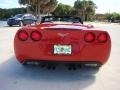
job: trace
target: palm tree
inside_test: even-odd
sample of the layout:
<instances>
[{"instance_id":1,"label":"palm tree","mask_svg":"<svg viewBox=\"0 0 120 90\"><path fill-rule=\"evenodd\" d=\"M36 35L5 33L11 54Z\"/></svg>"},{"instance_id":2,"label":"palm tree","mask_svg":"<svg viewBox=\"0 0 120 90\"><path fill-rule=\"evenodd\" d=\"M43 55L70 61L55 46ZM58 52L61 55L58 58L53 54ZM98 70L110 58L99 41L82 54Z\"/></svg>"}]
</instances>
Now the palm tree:
<instances>
[{"instance_id":1,"label":"palm tree","mask_svg":"<svg viewBox=\"0 0 120 90\"><path fill-rule=\"evenodd\" d=\"M34 12L35 10L35 15L38 16L36 15L40 16L40 11L48 12L49 13L54 10L57 4L57 0L19 0L19 3L23 5L31 6L33 9ZM38 19L39 21L39 16Z\"/></svg>"},{"instance_id":2,"label":"palm tree","mask_svg":"<svg viewBox=\"0 0 120 90\"><path fill-rule=\"evenodd\" d=\"M18 2L21 4L25 5L29 3L27 2L30 0L19 0Z\"/></svg>"},{"instance_id":3,"label":"palm tree","mask_svg":"<svg viewBox=\"0 0 120 90\"><path fill-rule=\"evenodd\" d=\"M31 2L30 4L32 7L34 7L35 10L35 15L36 15L36 17L38 18L39 21L40 11L45 9L45 8L43 8L41 9L42 5L44 6L45 5L50 2L50 0L31 0ZM38 14L38 17L37 17ZM40 9L41 9L41 10Z\"/></svg>"},{"instance_id":4,"label":"palm tree","mask_svg":"<svg viewBox=\"0 0 120 90\"><path fill-rule=\"evenodd\" d=\"M31 1L29 0L19 0L18 2L23 5L27 5L27 12L29 13L30 12L29 7L29 5Z\"/></svg>"},{"instance_id":5,"label":"palm tree","mask_svg":"<svg viewBox=\"0 0 120 90\"><path fill-rule=\"evenodd\" d=\"M48 15L55 10L56 7L58 2L56 1L58 0L49 0L51 1L44 5L41 5L41 9L44 10L43 13L48 13Z\"/></svg>"},{"instance_id":6,"label":"palm tree","mask_svg":"<svg viewBox=\"0 0 120 90\"><path fill-rule=\"evenodd\" d=\"M60 3L59 3L56 9L54 10L53 15L57 15L57 16L61 15L65 16L70 15L72 15L73 9L71 6Z\"/></svg>"},{"instance_id":7,"label":"palm tree","mask_svg":"<svg viewBox=\"0 0 120 90\"><path fill-rule=\"evenodd\" d=\"M83 20L88 20L88 16L93 15L95 12L96 6L93 1L89 0L90 1L84 0L80 1L82 0L77 0L76 2L75 0L74 7L76 11L77 11L79 16L81 16Z\"/></svg>"},{"instance_id":8,"label":"palm tree","mask_svg":"<svg viewBox=\"0 0 120 90\"><path fill-rule=\"evenodd\" d=\"M81 1L82 0L77 0L76 2L75 0L74 7L77 12L78 16L82 17L82 13L81 12L83 11L83 7Z\"/></svg>"},{"instance_id":9,"label":"palm tree","mask_svg":"<svg viewBox=\"0 0 120 90\"><path fill-rule=\"evenodd\" d=\"M88 19L88 15L89 17L95 14L95 9L97 8L96 5L97 4L92 3L94 2L90 0L86 3L88 3L87 6L86 10L85 11L85 21L89 20Z\"/></svg>"}]
</instances>

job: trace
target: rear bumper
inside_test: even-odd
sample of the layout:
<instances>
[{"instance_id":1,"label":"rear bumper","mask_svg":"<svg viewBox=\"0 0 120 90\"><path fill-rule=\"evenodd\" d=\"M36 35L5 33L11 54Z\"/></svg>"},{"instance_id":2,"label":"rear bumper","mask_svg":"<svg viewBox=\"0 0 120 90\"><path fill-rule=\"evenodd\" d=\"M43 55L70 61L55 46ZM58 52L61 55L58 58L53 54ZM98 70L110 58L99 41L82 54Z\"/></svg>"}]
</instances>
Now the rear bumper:
<instances>
[{"instance_id":1,"label":"rear bumper","mask_svg":"<svg viewBox=\"0 0 120 90\"><path fill-rule=\"evenodd\" d=\"M30 42L28 43L19 42L18 39L16 42L15 40L14 50L15 48L15 53L16 57L20 63L22 63L28 61L36 61L41 62L45 61L54 62L52 61L57 62L68 62L66 63L72 62L79 63L84 62L88 63L86 62L96 62L100 64L105 64L107 61L109 57L111 49L111 44L112 43L108 42L104 45L84 45L86 46L82 45L84 46L81 45L80 47L76 47L76 51L72 51L74 52L70 55L54 55L53 52L53 45L49 45L45 46L47 45L40 43L34 43L34 44ZM75 47L74 44L73 47Z\"/></svg>"},{"instance_id":2,"label":"rear bumper","mask_svg":"<svg viewBox=\"0 0 120 90\"><path fill-rule=\"evenodd\" d=\"M73 66L74 67L75 66L80 67L80 68L85 66L86 67L100 67L103 65L99 62L91 61L86 62L88 61L78 61L80 62L76 61L78 62L72 61L64 61L60 60L62 61L56 61L50 60L48 61L44 60L38 61L40 60L27 60L21 64L34 65L41 65L42 67L51 65L52 66L57 66L61 65L68 66ZM96 61L97 61L97 60L96 59Z\"/></svg>"}]
</instances>

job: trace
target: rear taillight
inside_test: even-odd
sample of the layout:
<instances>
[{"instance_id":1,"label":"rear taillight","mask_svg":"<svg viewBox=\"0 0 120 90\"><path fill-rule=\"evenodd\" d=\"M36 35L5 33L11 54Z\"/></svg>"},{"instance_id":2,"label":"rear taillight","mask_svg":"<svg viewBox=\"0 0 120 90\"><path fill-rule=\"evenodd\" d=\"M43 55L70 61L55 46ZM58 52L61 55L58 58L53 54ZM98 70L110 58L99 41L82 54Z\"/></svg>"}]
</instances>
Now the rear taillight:
<instances>
[{"instance_id":1,"label":"rear taillight","mask_svg":"<svg viewBox=\"0 0 120 90\"><path fill-rule=\"evenodd\" d=\"M33 41L37 41L41 40L42 36L40 32L38 31L33 31L31 34L31 38Z\"/></svg>"},{"instance_id":2,"label":"rear taillight","mask_svg":"<svg viewBox=\"0 0 120 90\"><path fill-rule=\"evenodd\" d=\"M100 34L99 34L97 39L99 43L105 43L106 42L108 38L108 34L106 33L102 33Z\"/></svg>"},{"instance_id":3,"label":"rear taillight","mask_svg":"<svg viewBox=\"0 0 120 90\"><path fill-rule=\"evenodd\" d=\"M28 38L29 37L27 32L22 30L18 32L18 38L22 41L26 41Z\"/></svg>"},{"instance_id":4,"label":"rear taillight","mask_svg":"<svg viewBox=\"0 0 120 90\"><path fill-rule=\"evenodd\" d=\"M84 40L89 43L91 43L95 41L96 37L94 33L90 32L89 32L85 34Z\"/></svg>"}]
</instances>

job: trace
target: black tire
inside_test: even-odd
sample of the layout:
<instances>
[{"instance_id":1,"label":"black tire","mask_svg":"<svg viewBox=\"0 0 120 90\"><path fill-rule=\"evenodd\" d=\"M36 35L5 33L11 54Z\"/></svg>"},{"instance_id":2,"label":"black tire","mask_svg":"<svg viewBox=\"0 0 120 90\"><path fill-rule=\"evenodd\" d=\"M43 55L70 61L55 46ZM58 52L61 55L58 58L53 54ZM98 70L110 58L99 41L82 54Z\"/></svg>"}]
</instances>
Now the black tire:
<instances>
[{"instance_id":1,"label":"black tire","mask_svg":"<svg viewBox=\"0 0 120 90\"><path fill-rule=\"evenodd\" d=\"M12 27L12 25L9 25L9 27Z\"/></svg>"},{"instance_id":2,"label":"black tire","mask_svg":"<svg viewBox=\"0 0 120 90\"><path fill-rule=\"evenodd\" d=\"M19 23L20 28L21 27L23 26L23 22L21 20Z\"/></svg>"}]
</instances>

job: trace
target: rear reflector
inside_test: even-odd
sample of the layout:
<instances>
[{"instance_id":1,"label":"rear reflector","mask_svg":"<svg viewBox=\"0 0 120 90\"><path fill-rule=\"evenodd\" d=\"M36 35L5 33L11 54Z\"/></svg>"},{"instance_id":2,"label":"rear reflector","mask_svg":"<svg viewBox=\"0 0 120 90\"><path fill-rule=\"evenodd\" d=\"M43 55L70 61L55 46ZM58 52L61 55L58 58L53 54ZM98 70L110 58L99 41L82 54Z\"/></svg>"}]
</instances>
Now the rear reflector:
<instances>
[{"instance_id":1,"label":"rear reflector","mask_svg":"<svg viewBox=\"0 0 120 90\"><path fill-rule=\"evenodd\" d=\"M84 40L89 43L94 42L96 38L95 34L91 32L87 32L89 33L85 34Z\"/></svg>"},{"instance_id":2,"label":"rear reflector","mask_svg":"<svg viewBox=\"0 0 120 90\"><path fill-rule=\"evenodd\" d=\"M28 33L25 31L22 30L18 32L18 38L22 41L26 41L28 38Z\"/></svg>"},{"instance_id":3,"label":"rear reflector","mask_svg":"<svg viewBox=\"0 0 120 90\"><path fill-rule=\"evenodd\" d=\"M97 38L99 43L105 43L107 41L108 37L107 33L102 33L100 34L99 34L98 38Z\"/></svg>"},{"instance_id":4,"label":"rear reflector","mask_svg":"<svg viewBox=\"0 0 120 90\"><path fill-rule=\"evenodd\" d=\"M41 40L42 36L40 32L38 31L33 31L31 34L31 38L33 41L37 41Z\"/></svg>"}]
</instances>

